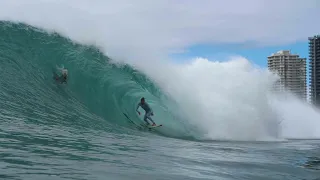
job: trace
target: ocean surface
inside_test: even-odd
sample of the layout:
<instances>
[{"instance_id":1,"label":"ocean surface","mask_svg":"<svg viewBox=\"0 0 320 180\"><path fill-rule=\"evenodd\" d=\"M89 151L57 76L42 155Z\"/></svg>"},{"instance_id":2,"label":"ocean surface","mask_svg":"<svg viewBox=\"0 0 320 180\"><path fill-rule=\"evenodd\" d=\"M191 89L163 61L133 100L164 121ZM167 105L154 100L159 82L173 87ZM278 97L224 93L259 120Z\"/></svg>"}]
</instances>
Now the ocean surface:
<instances>
[{"instance_id":1,"label":"ocean surface","mask_svg":"<svg viewBox=\"0 0 320 180\"><path fill-rule=\"evenodd\" d=\"M186 105L173 99L165 88L161 88L155 80L139 70L127 64L112 63L112 59L93 46L77 44L71 40L56 33L49 33L39 28L35 28L25 24L17 24L2 20L0 24L0 173L0 179L25 180L56 180L60 179L97 180L153 179L162 180L212 179L221 180L241 179L264 180L282 179L295 180L309 179L313 180L320 179L320 140L311 140L279 138L278 134L267 130L263 135L272 134L275 140L258 140L262 136L252 137L259 132L246 134L246 132L256 130L260 132L262 126L271 125L267 129L274 126L264 122L258 125L237 126L231 129L232 124L244 124L251 118L238 122L239 116L221 116L221 122L229 122L223 125L214 122L212 127L219 127L220 131L208 128L204 130L209 121L200 121L201 115L193 124L182 116L189 111L179 111ZM145 97L155 112L154 121L164 126L150 130L144 127L142 117L134 111L141 97ZM67 84L59 84L53 80L53 74L56 70L56 66L68 68L69 78ZM236 110L244 117L250 117L252 110L244 105L238 104L246 110ZM226 109L215 108L210 111L222 114ZM186 87L181 87L177 93L185 95ZM292 130L292 124L290 134L301 133L297 130ZM254 99L246 99L256 106ZM307 122L302 119L307 116L302 116L298 121ZM241 141L237 140L236 136L243 137ZM309 130L315 132L319 126ZM267 112L264 106L261 112Z\"/></svg>"}]
</instances>

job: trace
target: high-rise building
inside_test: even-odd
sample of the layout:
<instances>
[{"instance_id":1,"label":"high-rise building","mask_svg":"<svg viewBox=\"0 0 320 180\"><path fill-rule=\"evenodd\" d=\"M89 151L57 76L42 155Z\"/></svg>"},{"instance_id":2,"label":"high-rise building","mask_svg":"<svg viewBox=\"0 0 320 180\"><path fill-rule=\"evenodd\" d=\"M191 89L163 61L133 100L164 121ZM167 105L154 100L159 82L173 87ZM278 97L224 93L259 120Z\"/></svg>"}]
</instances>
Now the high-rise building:
<instances>
[{"instance_id":1,"label":"high-rise building","mask_svg":"<svg viewBox=\"0 0 320 180\"><path fill-rule=\"evenodd\" d=\"M319 35L317 36L307 38L309 39L309 59L310 77L310 99L312 104L319 107L320 105L320 37Z\"/></svg>"},{"instance_id":2,"label":"high-rise building","mask_svg":"<svg viewBox=\"0 0 320 180\"><path fill-rule=\"evenodd\" d=\"M289 91L304 100L306 100L307 96L306 77L306 58L300 58L299 55L293 54L286 50L282 50L272 54L271 56L268 56L268 69L273 72L279 75L279 79L275 84L273 88L273 90L282 92L285 91Z\"/></svg>"}]
</instances>

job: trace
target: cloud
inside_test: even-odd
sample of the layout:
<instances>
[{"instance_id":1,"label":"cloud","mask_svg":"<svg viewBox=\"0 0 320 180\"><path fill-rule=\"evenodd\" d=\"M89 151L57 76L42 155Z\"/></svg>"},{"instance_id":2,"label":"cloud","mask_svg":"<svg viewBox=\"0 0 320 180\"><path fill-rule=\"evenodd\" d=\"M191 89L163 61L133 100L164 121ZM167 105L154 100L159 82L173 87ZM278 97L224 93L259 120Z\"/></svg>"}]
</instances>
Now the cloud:
<instances>
[{"instance_id":1,"label":"cloud","mask_svg":"<svg viewBox=\"0 0 320 180\"><path fill-rule=\"evenodd\" d=\"M226 0L137 0L93 0L89 1L81 0L12 0L0 2L0 19L7 20L22 21L38 27L54 30L79 42L95 44L106 49L110 52L117 51L129 53L143 52L157 53L178 52L191 45L205 43L240 43L253 42L260 45L276 45L304 40L320 31L320 24L316 23L316 18L320 16L320 3L316 0L303 1L299 0Z\"/></svg>"}]
</instances>

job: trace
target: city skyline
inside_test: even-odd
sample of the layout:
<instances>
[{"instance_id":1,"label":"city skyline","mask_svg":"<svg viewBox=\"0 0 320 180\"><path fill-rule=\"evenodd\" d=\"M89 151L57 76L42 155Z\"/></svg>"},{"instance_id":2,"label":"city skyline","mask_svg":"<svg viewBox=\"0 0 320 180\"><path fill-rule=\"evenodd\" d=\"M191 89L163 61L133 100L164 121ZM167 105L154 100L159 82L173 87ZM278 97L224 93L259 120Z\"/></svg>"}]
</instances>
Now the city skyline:
<instances>
[{"instance_id":1,"label":"city skyline","mask_svg":"<svg viewBox=\"0 0 320 180\"><path fill-rule=\"evenodd\" d=\"M307 100L306 70L307 69L306 58L302 57L298 54L294 54L287 50L281 50L274 53L267 57L268 65L268 70L276 74L280 77L278 81L274 84L273 90L278 92L282 92L289 91L291 92L303 100Z\"/></svg>"}]
</instances>

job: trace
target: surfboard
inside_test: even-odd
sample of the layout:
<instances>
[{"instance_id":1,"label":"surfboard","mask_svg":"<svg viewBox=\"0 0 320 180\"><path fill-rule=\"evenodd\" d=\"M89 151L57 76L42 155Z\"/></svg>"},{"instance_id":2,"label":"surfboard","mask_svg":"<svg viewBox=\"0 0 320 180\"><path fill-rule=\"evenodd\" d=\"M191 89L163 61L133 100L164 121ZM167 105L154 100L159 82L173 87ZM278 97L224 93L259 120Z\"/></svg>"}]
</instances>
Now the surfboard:
<instances>
[{"instance_id":1,"label":"surfboard","mask_svg":"<svg viewBox=\"0 0 320 180\"><path fill-rule=\"evenodd\" d=\"M149 125L147 126L149 129L154 128L161 127L163 125L161 124L154 126Z\"/></svg>"}]
</instances>

